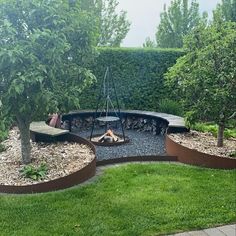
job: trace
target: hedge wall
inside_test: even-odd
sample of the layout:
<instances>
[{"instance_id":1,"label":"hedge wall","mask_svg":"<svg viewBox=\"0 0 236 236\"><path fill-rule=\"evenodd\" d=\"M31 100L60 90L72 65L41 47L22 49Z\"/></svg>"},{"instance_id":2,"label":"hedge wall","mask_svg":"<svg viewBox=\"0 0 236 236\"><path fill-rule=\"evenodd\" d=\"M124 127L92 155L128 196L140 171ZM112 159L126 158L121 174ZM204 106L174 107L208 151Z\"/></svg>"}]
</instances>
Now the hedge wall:
<instances>
[{"instance_id":1,"label":"hedge wall","mask_svg":"<svg viewBox=\"0 0 236 236\"><path fill-rule=\"evenodd\" d=\"M158 110L158 101L159 101L167 96L165 92L163 81L163 76L167 69L175 63L177 58L183 55L183 51L175 49L168 50L152 49L138 49L116 48L100 48L98 57L95 64L91 66L91 69L97 78L97 83L96 83L88 89L83 92L80 101L81 109L94 109L96 106L97 97L99 93L101 84L107 66L111 67L111 76L113 77L121 106L122 109Z\"/></svg>"}]
</instances>

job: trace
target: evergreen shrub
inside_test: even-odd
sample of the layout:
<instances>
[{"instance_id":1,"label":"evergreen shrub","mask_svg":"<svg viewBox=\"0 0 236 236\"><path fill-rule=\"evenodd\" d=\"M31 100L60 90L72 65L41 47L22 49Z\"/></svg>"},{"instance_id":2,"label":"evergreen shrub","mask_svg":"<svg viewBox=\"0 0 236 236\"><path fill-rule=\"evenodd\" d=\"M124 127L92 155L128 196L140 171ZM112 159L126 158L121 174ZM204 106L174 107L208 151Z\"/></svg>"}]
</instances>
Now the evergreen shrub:
<instances>
[{"instance_id":1,"label":"evergreen shrub","mask_svg":"<svg viewBox=\"0 0 236 236\"><path fill-rule=\"evenodd\" d=\"M183 116L183 110L182 105L178 102L167 98L165 99L164 99L159 102L159 106L158 111L161 112L170 114L179 116Z\"/></svg>"},{"instance_id":2,"label":"evergreen shrub","mask_svg":"<svg viewBox=\"0 0 236 236\"><path fill-rule=\"evenodd\" d=\"M131 48L99 48L99 55L95 63L90 68L97 78L97 82L87 89L81 94L80 103L81 109L93 109L95 108L101 85L107 66L110 66L111 74L114 80L119 100L123 109L129 109L150 110L157 111L159 106L159 102L168 96L164 84L164 75L167 71L168 68L175 64L177 59L185 53L178 49L145 49L137 48L139 49Z\"/></svg>"}]
</instances>

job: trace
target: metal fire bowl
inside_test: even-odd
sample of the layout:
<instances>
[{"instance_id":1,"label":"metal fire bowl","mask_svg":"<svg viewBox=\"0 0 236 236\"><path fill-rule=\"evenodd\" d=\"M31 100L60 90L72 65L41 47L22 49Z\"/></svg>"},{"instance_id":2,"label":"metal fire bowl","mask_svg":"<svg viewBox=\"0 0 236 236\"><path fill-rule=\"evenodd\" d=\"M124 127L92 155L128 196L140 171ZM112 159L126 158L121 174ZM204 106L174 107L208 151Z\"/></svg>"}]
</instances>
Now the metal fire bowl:
<instances>
[{"instance_id":1,"label":"metal fire bowl","mask_svg":"<svg viewBox=\"0 0 236 236\"><path fill-rule=\"evenodd\" d=\"M120 135L118 135L116 134L117 137L120 137L118 138L123 140L115 142L108 143L110 142L101 142L95 141L92 139L99 137L100 137L104 134L97 134L93 136L91 140L90 139L90 137L88 137L88 141L89 140L95 145L100 146L119 146L130 142L130 139L126 136L125 135L125 140L122 139L124 138Z\"/></svg>"}]
</instances>

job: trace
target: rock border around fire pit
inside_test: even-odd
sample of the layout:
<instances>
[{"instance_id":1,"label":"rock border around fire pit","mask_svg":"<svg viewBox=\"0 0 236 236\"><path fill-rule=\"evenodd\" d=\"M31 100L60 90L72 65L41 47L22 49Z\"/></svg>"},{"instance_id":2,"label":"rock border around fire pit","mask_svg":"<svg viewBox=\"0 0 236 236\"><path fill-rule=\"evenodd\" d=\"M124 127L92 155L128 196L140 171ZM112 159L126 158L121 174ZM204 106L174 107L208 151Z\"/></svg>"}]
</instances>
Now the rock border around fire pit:
<instances>
[{"instance_id":1,"label":"rock border around fire pit","mask_svg":"<svg viewBox=\"0 0 236 236\"><path fill-rule=\"evenodd\" d=\"M218 169L236 169L236 159L207 154L196 150L195 149L191 149L180 144L176 142L168 135L166 135L166 150L168 155L173 156L177 156L177 161L182 163L187 164L204 167Z\"/></svg>"},{"instance_id":2,"label":"rock border around fire pit","mask_svg":"<svg viewBox=\"0 0 236 236\"><path fill-rule=\"evenodd\" d=\"M56 142L57 141L62 141L75 142L86 145L94 152L95 156L95 157L88 165L81 169L73 173L63 177L46 182L38 183L39 184L25 185L20 186L6 185L0 185L0 193L26 194L31 193L40 193L47 192L64 189L68 188L81 183L89 179L95 175L96 171L96 152L95 148L93 144L87 140L76 135L69 133L57 138Z\"/></svg>"}]
</instances>

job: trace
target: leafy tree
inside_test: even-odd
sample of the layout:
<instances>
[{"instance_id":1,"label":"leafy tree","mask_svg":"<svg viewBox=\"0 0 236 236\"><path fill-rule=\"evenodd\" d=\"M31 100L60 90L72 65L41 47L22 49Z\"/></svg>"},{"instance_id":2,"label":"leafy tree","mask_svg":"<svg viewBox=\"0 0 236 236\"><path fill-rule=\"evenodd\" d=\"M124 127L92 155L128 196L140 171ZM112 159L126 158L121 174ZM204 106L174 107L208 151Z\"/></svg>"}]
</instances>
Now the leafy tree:
<instances>
[{"instance_id":1,"label":"leafy tree","mask_svg":"<svg viewBox=\"0 0 236 236\"><path fill-rule=\"evenodd\" d=\"M167 10L165 4L164 9L160 16L161 20L157 30L156 35L157 46L163 48L181 48L183 45L183 37L189 33L192 29L198 25L201 19L199 12L199 5L196 0L192 0L190 7L188 1L189 0L172 0L170 6Z\"/></svg>"},{"instance_id":2,"label":"leafy tree","mask_svg":"<svg viewBox=\"0 0 236 236\"><path fill-rule=\"evenodd\" d=\"M150 39L152 38L148 37L147 37L145 41L145 43L143 43L143 47L147 47L152 48L156 47L156 45L154 41Z\"/></svg>"},{"instance_id":3,"label":"leafy tree","mask_svg":"<svg viewBox=\"0 0 236 236\"><path fill-rule=\"evenodd\" d=\"M214 121L218 124L218 137L217 146L223 146L223 135L225 126L228 121L236 116L236 49L235 45L236 41L236 23L229 22L225 22L221 24L217 24L207 27L200 27L190 34L186 39L185 43L186 55L177 60L177 63L170 69L166 75L168 85L175 91L177 91L176 95L183 99L186 107L192 111L188 113L188 120L192 123L198 119L206 119Z\"/></svg>"},{"instance_id":4,"label":"leafy tree","mask_svg":"<svg viewBox=\"0 0 236 236\"><path fill-rule=\"evenodd\" d=\"M82 9L90 14L92 14L94 23L98 27L97 36L97 46L104 46L119 47L122 41L126 36L130 28L130 23L127 19L127 12L122 10L123 11L118 12L117 8L120 3L116 0L69 0L74 2L78 1Z\"/></svg>"},{"instance_id":5,"label":"leafy tree","mask_svg":"<svg viewBox=\"0 0 236 236\"><path fill-rule=\"evenodd\" d=\"M213 11L213 13L214 21L218 22L221 21L231 21L236 22L236 0L222 0L222 3L217 5L217 7L215 11Z\"/></svg>"},{"instance_id":6,"label":"leafy tree","mask_svg":"<svg viewBox=\"0 0 236 236\"><path fill-rule=\"evenodd\" d=\"M14 0L0 0L0 100L5 111L13 116L16 121L20 131L21 137L21 145L22 159L24 163L30 163L30 135L29 128L31 121L45 115L49 112L69 109L78 105L78 98L79 94L94 78L90 71L86 69L86 65L93 56L93 49L91 46L94 42L93 23L89 15L79 9L78 4L61 0L24 0L20 1Z\"/></svg>"},{"instance_id":7,"label":"leafy tree","mask_svg":"<svg viewBox=\"0 0 236 236\"><path fill-rule=\"evenodd\" d=\"M0 142L1 142L6 139L8 135L9 127L10 127L12 122L11 117L7 116L4 111L2 106L1 105L1 101L0 103Z\"/></svg>"},{"instance_id":8,"label":"leafy tree","mask_svg":"<svg viewBox=\"0 0 236 236\"><path fill-rule=\"evenodd\" d=\"M106 46L119 47L122 41L126 36L130 28L130 24L131 24L127 19L127 12L122 10L121 12L117 13L117 7L119 4L117 0L97 0L96 3L96 7L98 11L99 20L98 18L99 26L99 38L98 45L101 46Z\"/></svg>"}]
</instances>

